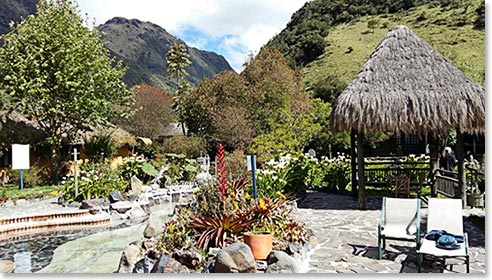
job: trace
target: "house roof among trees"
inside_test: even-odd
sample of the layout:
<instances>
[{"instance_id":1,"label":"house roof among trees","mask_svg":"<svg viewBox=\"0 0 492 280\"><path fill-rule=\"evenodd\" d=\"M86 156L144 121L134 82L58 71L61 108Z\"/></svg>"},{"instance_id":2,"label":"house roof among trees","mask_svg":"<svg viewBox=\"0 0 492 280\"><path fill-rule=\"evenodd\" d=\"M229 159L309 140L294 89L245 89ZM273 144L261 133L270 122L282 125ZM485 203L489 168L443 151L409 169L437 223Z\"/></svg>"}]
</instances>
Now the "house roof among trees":
<instances>
[{"instance_id":1,"label":"house roof among trees","mask_svg":"<svg viewBox=\"0 0 492 280\"><path fill-rule=\"evenodd\" d=\"M111 138L116 144L123 145L127 144L132 145L136 145L137 143L136 137L125 130L112 124L108 124L107 126L93 127L92 131L81 133L77 139L71 140L75 144L84 144L86 140L96 135L106 134L111 136ZM10 121L14 124L25 129L31 130L31 133L39 133L39 126L37 122L29 119L25 116L15 111L8 114L5 112L1 112L3 116L3 114L8 115L3 118L0 121L6 123Z\"/></svg>"},{"instance_id":2,"label":"house roof among trees","mask_svg":"<svg viewBox=\"0 0 492 280\"><path fill-rule=\"evenodd\" d=\"M447 135L450 129L458 129L462 132L471 133L483 133L485 128L485 92L484 88L467 77L447 59L434 49L426 42L405 26L398 26L388 32L353 80L341 94L334 103L331 115L331 128L334 132L354 130L366 134L374 132L407 133L439 135Z\"/></svg>"}]
</instances>

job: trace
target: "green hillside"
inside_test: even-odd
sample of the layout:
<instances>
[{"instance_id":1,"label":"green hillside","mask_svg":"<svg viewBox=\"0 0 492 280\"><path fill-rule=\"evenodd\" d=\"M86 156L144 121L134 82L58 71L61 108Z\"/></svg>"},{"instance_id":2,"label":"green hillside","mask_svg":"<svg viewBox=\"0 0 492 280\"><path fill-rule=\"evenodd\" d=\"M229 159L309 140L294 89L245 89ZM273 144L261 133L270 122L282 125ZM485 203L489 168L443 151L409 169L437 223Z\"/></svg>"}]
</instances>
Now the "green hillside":
<instances>
[{"instance_id":1,"label":"green hillside","mask_svg":"<svg viewBox=\"0 0 492 280\"><path fill-rule=\"evenodd\" d=\"M280 48L291 62L291 66L296 67L302 71L306 88L316 96L322 97L325 101L331 101L347 86L388 31L398 25L406 25L438 51L449 59L469 77L484 86L485 61L484 2L476 0L468 1L454 0L422 1L392 1L385 10L381 0L372 5L370 1L358 0L348 0L336 2L338 6L334 6L333 1L313 0L295 13L286 28L269 42L267 46ZM314 58L298 56L315 50L306 47L315 45L324 47L322 52ZM309 38L314 38L312 34L324 35L324 41L315 43ZM290 40L304 41L304 44L290 45L285 43ZM314 29L310 31L304 30L309 23ZM309 35L297 32L303 30ZM406 6L397 2L407 2ZM340 9L335 14L332 9ZM318 29L323 26L327 27L322 30ZM345 13L345 17L339 16ZM338 7L343 7L343 11Z\"/></svg>"}]
</instances>

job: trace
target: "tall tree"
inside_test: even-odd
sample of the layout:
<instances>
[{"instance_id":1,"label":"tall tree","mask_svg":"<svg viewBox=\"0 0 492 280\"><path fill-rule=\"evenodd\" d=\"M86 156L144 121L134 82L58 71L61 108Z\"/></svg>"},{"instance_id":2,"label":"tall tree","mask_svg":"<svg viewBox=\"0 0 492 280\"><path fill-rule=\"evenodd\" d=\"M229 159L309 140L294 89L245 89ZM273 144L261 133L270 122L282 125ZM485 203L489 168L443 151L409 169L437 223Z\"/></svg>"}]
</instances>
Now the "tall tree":
<instances>
[{"instance_id":1,"label":"tall tree","mask_svg":"<svg viewBox=\"0 0 492 280\"><path fill-rule=\"evenodd\" d=\"M133 102L133 94L122 81L125 70L120 63L109 58L107 50L99 39L97 29L90 30L84 26L84 21L78 14L76 5L67 0L41 0L37 6L37 14L29 16L16 25L11 25L11 32L2 36L4 44L0 51L0 82L11 101L10 111L15 110L36 121L51 147L51 161L52 179L56 183L58 179L58 166L62 142L76 138L79 133L89 131L96 126L104 124L112 117L123 116L128 112L126 108Z\"/></svg>"},{"instance_id":2,"label":"tall tree","mask_svg":"<svg viewBox=\"0 0 492 280\"><path fill-rule=\"evenodd\" d=\"M117 120L116 123L131 133L136 135L153 139L165 134L169 124L173 121L174 117L172 110L172 96L163 89L153 87L145 83L134 87L132 89L135 94L135 103L131 110L136 112L131 117Z\"/></svg>"},{"instance_id":3,"label":"tall tree","mask_svg":"<svg viewBox=\"0 0 492 280\"><path fill-rule=\"evenodd\" d=\"M182 127L183 133L185 135L184 118L184 103L185 96L188 92L190 87L189 83L184 79L188 76L188 72L184 69L192 63L189 59L189 55L186 51L186 46L182 44L173 44L167 54L167 71L169 75L176 78L177 87L176 94L174 99L173 108Z\"/></svg>"}]
</instances>

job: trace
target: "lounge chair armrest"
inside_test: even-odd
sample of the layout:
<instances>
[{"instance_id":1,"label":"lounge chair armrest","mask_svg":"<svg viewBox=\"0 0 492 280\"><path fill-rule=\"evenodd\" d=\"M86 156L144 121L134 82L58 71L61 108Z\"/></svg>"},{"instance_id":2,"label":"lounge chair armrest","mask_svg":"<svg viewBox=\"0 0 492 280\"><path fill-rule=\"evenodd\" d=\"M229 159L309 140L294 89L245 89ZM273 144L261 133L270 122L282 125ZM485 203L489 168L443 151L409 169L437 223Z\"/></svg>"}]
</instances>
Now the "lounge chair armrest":
<instances>
[{"instance_id":1,"label":"lounge chair armrest","mask_svg":"<svg viewBox=\"0 0 492 280\"><path fill-rule=\"evenodd\" d=\"M382 206L381 214L379 219L378 222L378 234L380 234L384 224L385 224L385 205L386 199L387 198L383 197Z\"/></svg>"}]
</instances>

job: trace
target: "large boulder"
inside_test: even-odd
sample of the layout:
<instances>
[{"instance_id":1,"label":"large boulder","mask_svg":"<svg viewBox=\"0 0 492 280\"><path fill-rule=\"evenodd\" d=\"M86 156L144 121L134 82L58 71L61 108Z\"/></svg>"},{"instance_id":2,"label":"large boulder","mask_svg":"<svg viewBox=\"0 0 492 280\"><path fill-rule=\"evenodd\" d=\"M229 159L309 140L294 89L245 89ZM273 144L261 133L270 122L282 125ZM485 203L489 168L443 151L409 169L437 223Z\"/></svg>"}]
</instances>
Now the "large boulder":
<instances>
[{"instance_id":1,"label":"large boulder","mask_svg":"<svg viewBox=\"0 0 492 280\"><path fill-rule=\"evenodd\" d=\"M217 254L214 268L214 272L219 273L256 273L256 263L251 250L250 247L243 243L235 243L225 248L220 250Z\"/></svg>"},{"instance_id":2,"label":"large boulder","mask_svg":"<svg viewBox=\"0 0 492 280\"><path fill-rule=\"evenodd\" d=\"M153 237L157 235L159 230L159 225L158 227L159 222L156 222L151 219L149 219L144 230L143 234L145 238L149 238ZM162 233L162 230L161 231Z\"/></svg>"},{"instance_id":3,"label":"large boulder","mask_svg":"<svg viewBox=\"0 0 492 280\"><path fill-rule=\"evenodd\" d=\"M272 251L267 260L269 264L268 268L266 269L266 273L299 273L299 266L295 259L291 257L286 253L282 251L277 251Z\"/></svg>"},{"instance_id":4,"label":"large boulder","mask_svg":"<svg viewBox=\"0 0 492 280\"><path fill-rule=\"evenodd\" d=\"M193 251L184 250L180 250L178 251L173 253L172 257L182 264L189 268L194 269L201 263L203 259L199 252Z\"/></svg>"},{"instance_id":5,"label":"large boulder","mask_svg":"<svg viewBox=\"0 0 492 280\"><path fill-rule=\"evenodd\" d=\"M159 260L159 261L155 263L154 267L152 268L151 273L189 273L189 270L179 262L172 258L162 255Z\"/></svg>"},{"instance_id":6,"label":"large boulder","mask_svg":"<svg viewBox=\"0 0 492 280\"><path fill-rule=\"evenodd\" d=\"M135 203L127 201L119 201L111 204L111 208L119 213L123 214L125 213L133 207Z\"/></svg>"},{"instance_id":7,"label":"large boulder","mask_svg":"<svg viewBox=\"0 0 492 280\"><path fill-rule=\"evenodd\" d=\"M120 259L119 267L117 272L120 273L132 273L139 258L139 256L140 250L138 246L134 244L131 244L125 248Z\"/></svg>"},{"instance_id":8,"label":"large boulder","mask_svg":"<svg viewBox=\"0 0 492 280\"><path fill-rule=\"evenodd\" d=\"M133 273L150 273L156 262L156 260L154 260L146 256L145 257L139 260L135 265L133 271Z\"/></svg>"},{"instance_id":9,"label":"large boulder","mask_svg":"<svg viewBox=\"0 0 492 280\"><path fill-rule=\"evenodd\" d=\"M128 196L128 200L131 202L137 201L138 199L138 195L136 194L129 194Z\"/></svg>"},{"instance_id":10,"label":"large boulder","mask_svg":"<svg viewBox=\"0 0 492 280\"><path fill-rule=\"evenodd\" d=\"M289 254L292 255L296 254L303 255L303 254L305 250L304 246L302 245L298 242L290 242L287 249Z\"/></svg>"},{"instance_id":11,"label":"large boulder","mask_svg":"<svg viewBox=\"0 0 492 280\"><path fill-rule=\"evenodd\" d=\"M137 194L141 194L143 190L143 184L141 180L137 177L136 176L132 176L130 182L131 189L131 193Z\"/></svg>"},{"instance_id":12,"label":"large boulder","mask_svg":"<svg viewBox=\"0 0 492 280\"><path fill-rule=\"evenodd\" d=\"M119 201L123 201L125 200L122 194L119 190L114 190L109 193L109 199L110 203L114 203Z\"/></svg>"},{"instance_id":13,"label":"large boulder","mask_svg":"<svg viewBox=\"0 0 492 280\"><path fill-rule=\"evenodd\" d=\"M130 219L136 219L145 217L148 215L147 212L144 211L140 205L133 205L133 207L124 214Z\"/></svg>"},{"instance_id":14,"label":"large boulder","mask_svg":"<svg viewBox=\"0 0 492 280\"><path fill-rule=\"evenodd\" d=\"M94 214L100 211L101 211L105 201L104 202L104 199L97 198L99 199L95 199L83 200L81 204L80 209L86 209L90 210L90 212Z\"/></svg>"}]
</instances>

